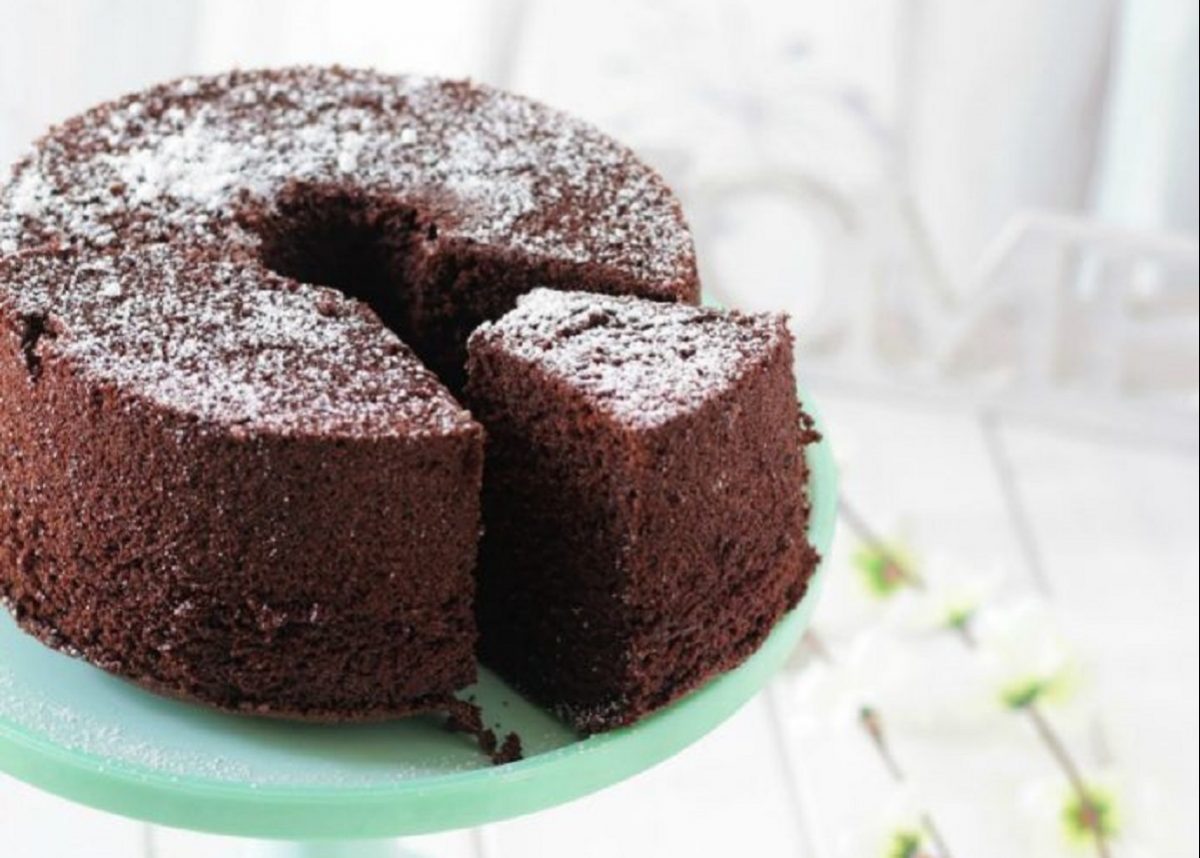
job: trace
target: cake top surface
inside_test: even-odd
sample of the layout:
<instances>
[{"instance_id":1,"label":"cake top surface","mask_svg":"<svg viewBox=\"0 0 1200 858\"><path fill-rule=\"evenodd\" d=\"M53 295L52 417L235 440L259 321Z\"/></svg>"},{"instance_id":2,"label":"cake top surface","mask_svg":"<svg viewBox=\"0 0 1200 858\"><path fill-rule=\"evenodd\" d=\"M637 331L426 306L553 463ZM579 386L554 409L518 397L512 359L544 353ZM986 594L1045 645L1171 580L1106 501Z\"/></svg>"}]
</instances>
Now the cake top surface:
<instances>
[{"instance_id":1,"label":"cake top surface","mask_svg":"<svg viewBox=\"0 0 1200 858\"><path fill-rule=\"evenodd\" d=\"M0 260L0 309L24 323L27 360L37 363L46 349L92 379L194 418L255 432L354 437L453 435L474 426L473 420L408 348L378 322L369 309L326 287L305 285L229 262L199 258L181 269L168 264L169 246L158 244L133 248L120 256L102 255L80 264L66 252L26 252Z\"/></svg>"},{"instance_id":2,"label":"cake top surface","mask_svg":"<svg viewBox=\"0 0 1200 858\"><path fill-rule=\"evenodd\" d=\"M259 238L238 226L236 212L247 207L270 208L277 194L290 182L337 185L423 203L440 212L439 231L446 236L574 262L606 265L670 293L695 276L693 250L681 210L661 178L628 150L591 126L536 102L473 83L334 68L294 68L186 78L99 106L51 130L15 168L12 179L0 193L0 255L49 242L101 248L139 238L255 246Z\"/></svg>"},{"instance_id":3,"label":"cake top surface","mask_svg":"<svg viewBox=\"0 0 1200 858\"><path fill-rule=\"evenodd\" d=\"M9 306L57 331L52 348L106 379L130 386L166 407L213 420L270 431L350 433L445 431L471 420L376 316L352 297L280 276L268 269L262 228L298 187L331 190L420 211L425 254L447 244L488 247L611 270L640 283L640 291L673 299L696 289L692 243L677 202L659 176L622 146L583 122L524 98L470 83L333 68L297 68L186 78L103 104L48 131L0 190L0 307Z\"/></svg>"},{"instance_id":4,"label":"cake top surface","mask_svg":"<svg viewBox=\"0 0 1200 858\"><path fill-rule=\"evenodd\" d=\"M471 348L493 345L584 393L602 412L637 428L653 428L694 410L741 378L750 366L759 365L790 337L783 314L751 314L589 293L536 289L519 299L518 306L497 321L483 324L471 337Z\"/></svg>"}]
</instances>

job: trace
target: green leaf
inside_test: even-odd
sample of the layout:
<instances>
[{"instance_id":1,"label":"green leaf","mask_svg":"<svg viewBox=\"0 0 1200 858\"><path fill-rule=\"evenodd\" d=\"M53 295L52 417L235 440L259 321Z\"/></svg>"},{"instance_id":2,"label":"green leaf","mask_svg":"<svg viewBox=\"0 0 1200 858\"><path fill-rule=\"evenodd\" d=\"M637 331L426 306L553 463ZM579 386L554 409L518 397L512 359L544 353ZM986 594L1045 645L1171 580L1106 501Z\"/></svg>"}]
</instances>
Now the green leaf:
<instances>
[{"instance_id":1,"label":"green leaf","mask_svg":"<svg viewBox=\"0 0 1200 858\"><path fill-rule=\"evenodd\" d=\"M1028 708L1044 696L1050 687L1050 682L1038 676L1026 679L1022 679L1008 686L1001 691L1001 697L1005 705L1010 709L1017 710Z\"/></svg>"},{"instance_id":2,"label":"green leaf","mask_svg":"<svg viewBox=\"0 0 1200 858\"><path fill-rule=\"evenodd\" d=\"M975 606L959 605L948 608L945 617L945 623L948 629L963 630L968 628L973 621L976 610Z\"/></svg>"},{"instance_id":3,"label":"green leaf","mask_svg":"<svg viewBox=\"0 0 1200 858\"><path fill-rule=\"evenodd\" d=\"M885 858L917 858L921 855L922 837L920 833L913 831L899 831L892 835Z\"/></svg>"}]
</instances>

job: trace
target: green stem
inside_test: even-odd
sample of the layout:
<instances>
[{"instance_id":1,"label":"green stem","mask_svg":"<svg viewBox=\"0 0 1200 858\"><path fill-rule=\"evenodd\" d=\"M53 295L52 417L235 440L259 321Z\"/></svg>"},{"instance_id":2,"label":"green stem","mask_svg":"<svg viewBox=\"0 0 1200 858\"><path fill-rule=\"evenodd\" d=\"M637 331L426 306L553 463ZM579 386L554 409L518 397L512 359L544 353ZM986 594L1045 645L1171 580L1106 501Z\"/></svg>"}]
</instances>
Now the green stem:
<instances>
[{"instance_id":1,"label":"green stem","mask_svg":"<svg viewBox=\"0 0 1200 858\"><path fill-rule=\"evenodd\" d=\"M897 783L903 783L906 779L904 774L892 752L884 732L881 719L877 710L869 706L863 706L860 710L860 722L875 746L888 772Z\"/></svg>"},{"instance_id":2,"label":"green stem","mask_svg":"<svg viewBox=\"0 0 1200 858\"><path fill-rule=\"evenodd\" d=\"M953 628L964 645L973 650L977 649L978 643L969 620L954 624Z\"/></svg>"},{"instance_id":3,"label":"green stem","mask_svg":"<svg viewBox=\"0 0 1200 858\"><path fill-rule=\"evenodd\" d=\"M1110 858L1111 854L1098 813L1093 809L1093 801L1079 769L1064 744L1059 738L1037 704L1033 702L1023 708L1040 738L1052 755L1063 772L1080 803L1084 816L1083 822L1090 830L1094 837L1098 858Z\"/></svg>"},{"instance_id":4,"label":"green stem","mask_svg":"<svg viewBox=\"0 0 1200 858\"><path fill-rule=\"evenodd\" d=\"M833 664L833 659L830 650L820 635L810 628L805 635L804 639L811 650L818 659L828 664Z\"/></svg>"},{"instance_id":5,"label":"green stem","mask_svg":"<svg viewBox=\"0 0 1200 858\"><path fill-rule=\"evenodd\" d=\"M882 720L877 710L869 706L863 706L860 710L860 722L877 750L884 765L895 782L899 784L905 783L907 779L892 751L884 730ZM923 810L920 815L920 823L934 848L934 855L930 858L954 858L931 813Z\"/></svg>"},{"instance_id":6,"label":"green stem","mask_svg":"<svg viewBox=\"0 0 1200 858\"><path fill-rule=\"evenodd\" d=\"M934 847L937 853L943 858L954 858L948 847L945 840L930 814L926 812L921 815L921 823Z\"/></svg>"}]
</instances>

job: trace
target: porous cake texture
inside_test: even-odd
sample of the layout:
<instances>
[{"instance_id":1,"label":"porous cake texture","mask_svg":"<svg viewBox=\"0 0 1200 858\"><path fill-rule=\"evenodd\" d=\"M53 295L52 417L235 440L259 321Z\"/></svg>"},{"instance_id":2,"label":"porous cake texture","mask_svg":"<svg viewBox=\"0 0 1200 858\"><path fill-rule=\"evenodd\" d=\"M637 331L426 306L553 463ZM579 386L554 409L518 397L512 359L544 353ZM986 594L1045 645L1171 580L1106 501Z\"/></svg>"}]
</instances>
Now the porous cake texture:
<instances>
[{"instance_id":1,"label":"porous cake texture","mask_svg":"<svg viewBox=\"0 0 1200 858\"><path fill-rule=\"evenodd\" d=\"M792 369L792 342L782 315L753 315L578 292L535 290L499 321L482 325L471 337L467 402L489 435L483 494L486 530L481 553L477 601L481 657L515 685L587 732L628 724L741 661L757 647L781 615L799 601L819 558L805 539L808 510L804 448L817 435L797 401Z\"/></svg>"}]
</instances>

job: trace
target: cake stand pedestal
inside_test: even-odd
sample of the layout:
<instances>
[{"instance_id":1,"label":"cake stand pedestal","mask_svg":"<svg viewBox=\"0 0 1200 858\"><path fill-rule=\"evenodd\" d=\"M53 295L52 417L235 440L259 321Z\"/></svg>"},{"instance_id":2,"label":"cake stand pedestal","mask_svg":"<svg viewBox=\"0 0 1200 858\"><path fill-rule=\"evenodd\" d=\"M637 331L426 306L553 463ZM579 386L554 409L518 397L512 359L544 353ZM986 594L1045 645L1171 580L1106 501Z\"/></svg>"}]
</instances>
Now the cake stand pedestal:
<instances>
[{"instance_id":1,"label":"cake stand pedestal","mask_svg":"<svg viewBox=\"0 0 1200 858\"><path fill-rule=\"evenodd\" d=\"M248 854L250 858L418 858L417 854L408 852L397 846L396 841L388 839L366 840L314 841L305 842L259 841L252 846Z\"/></svg>"},{"instance_id":2,"label":"cake stand pedestal","mask_svg":"<svg viewBox=\"0 0 1200 858\"><path fill-rule=\"evenodd\" d=\"M319 841L300 842L262 841L254 844L249 854L253 858L409 858L410 853L399 851L394 840L367 840Z\"/></svg>"},{"instance_id":3,"label":"cake stand pedestal","mask_svg":"<svg viewBox=\"0 0 1200 858\"><path fill-rule=\"evenodd\" d=\"M524 742L525 759L502 766L490 766L469 737L448 732L437 719L421 717L373 725L308 725L230 715L158 697L42 645L20 632L6 611L0 611L0 770L55 794L106 811L156 823L207 832L290 842L258 843L261 858L369 858L395 854L389 838L475 826L544 809L614 784L666 759L711 731L753 696L785 661L806 627L824 575L819 571L802 603L781 620L761 648L742 665L636 725L583 739L484 670L477 685L468 690L500 735L516 730ZM826 556L836 514L836 478L828 443L808 448L812 510L809 539Z\"/></svg>"}]
</instances>

